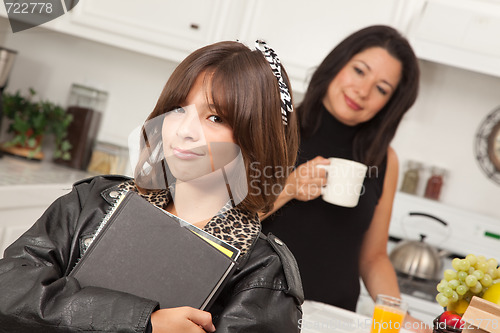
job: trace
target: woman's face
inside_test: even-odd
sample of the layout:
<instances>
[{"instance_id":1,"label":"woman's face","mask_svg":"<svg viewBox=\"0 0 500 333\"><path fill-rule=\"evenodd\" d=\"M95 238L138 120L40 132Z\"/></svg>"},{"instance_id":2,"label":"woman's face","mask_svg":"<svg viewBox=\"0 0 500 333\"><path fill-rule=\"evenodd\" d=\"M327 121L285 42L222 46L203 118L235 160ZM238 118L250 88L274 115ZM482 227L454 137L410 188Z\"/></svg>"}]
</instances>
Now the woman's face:
<instances>
[{"instance_id":1,"label":"woman's face","mask_svg":"<svg viewBox=\"0 0 500 333\"><path fill-rule=\"evenodd\" d=\"M347 125L353 126L370 120L379 112L390 99L396 89L401 77L402 65L400 61L392 56L384 49L380 47L371 47L353 56L349 62L344 66L330 83L328 87L327 92L323 99L323 104L330 113L341 122Z\"/></svg>"},{"instance_id":2,"label":"woman's face","mask_svg":"<svg viewBox=\"0 0 500 333\"><path fill-rule=\"evenodd\" d=\"M208 174L214 171L234 159L236 146L234 142L232 128L217 115L210 99L207 100L207 96L211 96L208 86L204 81L204 75L199 75L182 106L166 113L163 123L162 132L164 154L170 170L175 178L184 181L192 180Z\"/></svg>"}]
</instances>

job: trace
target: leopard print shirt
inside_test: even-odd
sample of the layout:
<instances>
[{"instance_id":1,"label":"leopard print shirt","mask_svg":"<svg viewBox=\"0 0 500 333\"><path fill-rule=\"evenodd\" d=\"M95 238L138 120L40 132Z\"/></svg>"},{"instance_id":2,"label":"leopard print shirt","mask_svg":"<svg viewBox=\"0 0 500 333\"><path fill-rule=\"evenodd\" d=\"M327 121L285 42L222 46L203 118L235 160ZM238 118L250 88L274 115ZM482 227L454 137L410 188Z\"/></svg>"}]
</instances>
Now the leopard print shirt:
<instances>
[{"instance_id":1,"label":"leopard print shirt","mask_svg":"<svg viewBox=\"0 0 500 333\"><path fill-rule=\"evenodd\" d=\"M253 217L236 207L233 208L229 202L204 226L203 230L237 248L241 251L240 258L251 248L254 241L258 236L261 230L261 225L257 214ZM134 179L121 184L119 187L121 191L133 191L137 193L149 202L160 208L164 209L171 199L168 190L162 190L152 191L146 194L139 192L135 184Z\"/></svg>"}]
</instances>

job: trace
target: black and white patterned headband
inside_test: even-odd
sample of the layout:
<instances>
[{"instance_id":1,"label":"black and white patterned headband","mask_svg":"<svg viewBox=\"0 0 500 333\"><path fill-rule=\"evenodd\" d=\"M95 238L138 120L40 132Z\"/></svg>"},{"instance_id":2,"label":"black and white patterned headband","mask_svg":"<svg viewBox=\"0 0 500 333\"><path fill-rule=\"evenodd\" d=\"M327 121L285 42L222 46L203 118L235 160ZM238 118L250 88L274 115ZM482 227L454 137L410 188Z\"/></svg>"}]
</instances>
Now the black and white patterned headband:
<instances>
[{"instance_id":1,"label":"black and white patterned headband","mask_svg":"<svg viewBox=\"0 0 500 333\"><path fill-rule=\"evenodd\" d=\"M282 76L281 63L279 59L274 50L267 46L265 42L261 40L256 40L256 48L263 53L264 57L269 63L271 67L273 73L277 79L280 92L281 106L282 120L284 125L287 125L288 121L288 116L287 112L292 113L293 109L290 91L285 82Z\"/></svg>"}]
</instances>

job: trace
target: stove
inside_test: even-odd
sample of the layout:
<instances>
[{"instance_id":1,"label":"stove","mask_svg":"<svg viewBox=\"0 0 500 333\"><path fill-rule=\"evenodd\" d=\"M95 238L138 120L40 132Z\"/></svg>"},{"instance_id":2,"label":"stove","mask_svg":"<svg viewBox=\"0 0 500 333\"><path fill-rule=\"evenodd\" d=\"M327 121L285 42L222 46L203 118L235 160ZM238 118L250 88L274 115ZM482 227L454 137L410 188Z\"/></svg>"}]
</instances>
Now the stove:
<instances>
[{"instance_id":1,"label":"stove","mask_svg":"<svg viewBox=\"0 0 500 333\"><path fill-rule=\"evenodd\" d=\"M390 239L388 246L388 254L399 240L420 240L421 233L426 235L425 242L435 247L442 253L443 267L439 277L443 276L442 272L446 269L451 268L451 260L456 257L464 257L468 254L483 255L488 258L494 258L500 261L500 220L439 202L401 192L397 192L394 203L391 222L389 231ZM443 311L434 299L437 294L436 286L440 282L436 280L426 280L408 276L404 274L398 273L398 282L403 299L407 300L413 316L422 320L426 323L431 323L433 318Z\"/></svg>"},{"instance_id":2,"label":"stove","mask_svg":"<svg viewBox=\"0 0 500 333\"><path fill-rule=\"evenodd\" d=\"M438 280L428 280L412 277L402 273L397 273L398 282L401 293L428 301L435 302L435 298L438 293L436 287L439 282Z\"/></svg>"},{"instance_id":3,"label":"stove","mask_svg":"<svg viewBox=\"0 0 500 333\"><path fill-rule=\"evenodd\" d=\"M391 222L389 232L390 236L396 239L403 239L420 240L420 234L426 234L425 242L447 253L450 260L454 257L464 257L469 254L483 255L488 258L500 259L498 250L500 246L500 219L494 218L448 205L432 200L400 192L397 192L394 203Z\"/></svg>"}]
</instances>

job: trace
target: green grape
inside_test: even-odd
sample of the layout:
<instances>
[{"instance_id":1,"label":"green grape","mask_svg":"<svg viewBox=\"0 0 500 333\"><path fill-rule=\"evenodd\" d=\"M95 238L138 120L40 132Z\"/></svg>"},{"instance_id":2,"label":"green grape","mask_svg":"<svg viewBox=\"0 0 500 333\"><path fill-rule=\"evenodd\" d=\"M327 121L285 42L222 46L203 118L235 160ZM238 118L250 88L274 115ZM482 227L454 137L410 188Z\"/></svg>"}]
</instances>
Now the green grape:
<instances>
[{"instance_id":1,"label":"green grape","mask_svg":"<svg viewBox=\"0 0 500 333\"><path fill-rule=\"evenodd\" d=\"M471 267L470 262L466 259L461 259L458 264L459 269L456 270L458 271L466 271Z\"/></svg>"},{"instance_id":2,"label":"green grape","mask_svg":"<svg viewBox=\"0 0 500 333\"><path fill-rule=\"evenodd\" d=\"M457 274L459 281L464 282L467 276L468 276L468 272L464 271L459 271Z\"/></svg>"},{"instance_id":3,"label":"green grape","mask_svg":"<svg viewBox=\"0 0 500 333\"><path fill-rule=\"evenodd\" d=\"M444 288L448 286L448 282L444 280L438 284L436 288L438 292L442 292Z\"/></svg>"},{"instance_id":4,"label":"green grape","mask_svg":"<svg viewBox=\"0 0 500 333\"><path fill-rule=\"evenodd\" d=\"M456 288L460 285L460 281L456 279L455 279L448 281L448 286L454 290L456 290Z\"/></svg>"},{"instance_id":5,"label":"green grape","mask_svg":"<svg viewBox=\"0 0 500 333\"><path fill-rule=\"evenodd\" d=\"M496 268L498 265L498 263L496 259L492 258L491 258L487 260L488 266L491 268Z\"/></svg>"},{"instance_id":6,"label":"green grape","mask_svg":"<svg viewBox=\"0 0 500 333\"><path fill-rule=\"evenodd\" d=\"M486 262L487 260L485 256L481 255L477 256L478 263L479 262Z\"/></svg>"},{"instance_id":7,"label":"green grape","mask_svg":"<svg viewBox=\"0 0 500 333\"><path fill-rule=\"evenodd\" d=\"M483 287L488 287L492 285L492 281L493 281L492 277L488 274L485 274L483 278L480 281Z\"/></svg>"},{"instance_id":8,"label":"green grape","mask_svg":"<svg viewBox=\"0 0 500 333\"><path fill-rule=\"evenodd\" d=\"M471 266L475 266L477 262L477 258L474 254L470 254L466 256L466 260L468 260Z\"/></svg>"},{"instance_id":9,"label":"green grape","mask_svg":"<svg viewBox=\"0 0 500 333\"><path fill-rule=\"evenodd\" d=\"M447 307L449 303L449 301L448 297L447 297L441 293L438 293L436 296L436 300L440 306L445 307Z\"/></svg>"},{"instance_id":10,"label":"green grape","mask_svg":"<svg viewBox=\"0 0 500 333\"><path fill-rule=\"evenodd\" d=\"M470 286L470 291L474 293L475 294L479 294L482 290L483 289L481 283L477 282L479 283L475 283L477 284L475 285L471 287Z\"/></svg>"},{"instance_id":11,"label":"green grape","mask_svg":"<svg viewBox=\"0 0 500 333\"><path fill-rule=\"evenodd\" d=\"M454 303L458 301L459 297L456 291L453 291L451 297L449 297L449 301L450 303Z\"/></svg>"},{"instance_id":12,"label":"green grape","mask_svg":"<svg viewBox=\"0 0 500 333\"><path fill-rule=\"evenodd\" d=\"M461 259L459 258L454 258L452 261L452 266L455 270L459 271L461 269L459 268Z\"/></svg>"},{"instance_id":13,"label":"green grape","mask_svg":"<svg viewBox=\"0 0 500 333\"><path fill-rule=\"evenodd\" d=\"M490 267L485 274L491 275L489 276L493 278L494 278L495 274L496 269L495 271L495 269Z\"/></svg>"},{"instance_id":14,"label":"green grape","mask_svg":"<svg viewBox=\"0 0 500 333\"><path fill-rule=\"evenodd\" d=\"M475 271L475 267L473 267L471 266L468 271L468 273L469 275L473 273Z\"/></svg>"},{"instance_id":15,"label":"green grape","mask_svg":"<svg viewBox=\"0 0 500 333\"><path fill-rule=\"evenodd\" d=\"M441 293L445 296L449 298L452 296L453 292L453 291L449 286L445 286L447 287L444 287Z\"/></svg>"},{"instance_id":16,"label":"green grape","mask_svg":"<svg viewBox=\"0 0 500 333\"><path fill-rule=\"evenodd\" d=\"M482 279L485 275L485 273L481 270L477 270L471 275L474 275L478 280Z\"/></svg>"},{"instance_id":17,"label":"green grape","mask_svg":"<svg viewBox=\"0 0 500 333\"><path fill-rule=\"evenodd\" d=\"M443 273L444 279L448 281L455 279L457 279L457 272L451 269L446 269Z\"/></svg>"},{"instance_id":18,"label":"green grape","mask_svg":"<svg viewBox=\"0 0 500 333\"><path fill-rule=\"evenodd\" d=\"M466 294L469 289L466 285L460 284L462 285L459 285L456 289L457 294L460 296L462 296Z\"/></svg>"},{"instance_id":19,"label":"green grape","mask_svg":"<svg viewBox=\"0 0 500 333\"><path fill-rule=\"evenodd\" d=\"M477 266L476 269L482 271L484 273L488 270L489 266L488 268L488 263L485 261L481 261L475 266Z\"/></svg>"},{"instance_id":20,"label":"green grape","mask_svg":"<svg viewBox=\"0 0 500 333\"><path fill-rule=\"evenodd\" d=\"M477 282L477 277L473 275L468 275L465 280L465 282L468 287L472 287L476 285L478 281Z\"/></svg>"}]
</instances>

